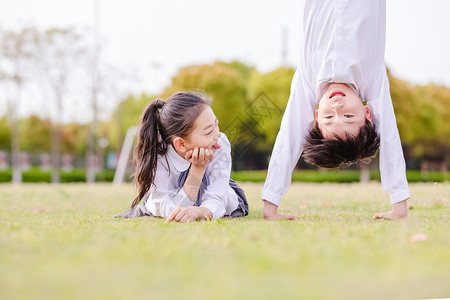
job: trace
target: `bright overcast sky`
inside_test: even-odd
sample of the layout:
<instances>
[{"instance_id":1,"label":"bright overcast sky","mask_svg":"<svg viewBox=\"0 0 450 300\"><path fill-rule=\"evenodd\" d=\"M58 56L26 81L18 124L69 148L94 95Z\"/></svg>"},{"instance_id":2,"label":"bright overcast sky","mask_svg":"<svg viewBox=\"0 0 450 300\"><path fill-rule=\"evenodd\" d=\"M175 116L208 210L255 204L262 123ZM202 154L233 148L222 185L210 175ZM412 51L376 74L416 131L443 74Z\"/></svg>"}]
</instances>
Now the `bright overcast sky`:
<instances>
[{"instance_id":1,"label":"bright overcast sky","mask_svg":"<svg viewBox=\"0 0 450 300\"><path fill-rule=\"evenodd\" d=\"M141 76L128 89L136 93L143 91L157 93L165 86L180 67L193 64L210 63L216 60L228 60L236 59L255 66L261 72L271 71L282 63L282 29L287 28L287 63L296 67L299 48L299 14L300 0L259 1L239 0L218 1L210 0L125 0L97 0L100 8L100 32L103 42L101 55L102 61L127 71L137 71ZM395 76L420 84L433 82L450 87L450 17L450 0L387 0L387 26L386 63ZM71 27L82 30L89 30L93 28L95 0L0 0L0 28L4 30L16 30L28 25L34 25L41 29L53 27ZM31 103L24 99L25 106L33 107Z\"/></svg>"}]
</instances>

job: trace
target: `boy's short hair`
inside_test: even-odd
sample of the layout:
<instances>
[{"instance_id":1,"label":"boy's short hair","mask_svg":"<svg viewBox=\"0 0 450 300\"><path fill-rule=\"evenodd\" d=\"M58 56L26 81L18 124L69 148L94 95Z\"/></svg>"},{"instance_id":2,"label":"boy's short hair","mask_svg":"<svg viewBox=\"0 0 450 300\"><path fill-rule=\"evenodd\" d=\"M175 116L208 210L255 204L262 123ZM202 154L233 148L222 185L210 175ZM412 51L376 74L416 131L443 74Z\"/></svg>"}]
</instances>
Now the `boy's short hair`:
<instances>
[{"instance_id":1,"label":"boy's short hair","mask_svg":"<svg viewBox=\"0 0 450 300\"><path fill-rule=\"evenodd\" d=\"M324 168L339 168L361 162L368 163L376 154L380 144L380 139L375 127L367 118L364 125L360 129L359 133L356 137L346 132L346 139L344 140L335 133L335 139L325 139L317 124L311 129L305 143L303 153L304 160L308 163Z\"/></svg>"}]
</instances>

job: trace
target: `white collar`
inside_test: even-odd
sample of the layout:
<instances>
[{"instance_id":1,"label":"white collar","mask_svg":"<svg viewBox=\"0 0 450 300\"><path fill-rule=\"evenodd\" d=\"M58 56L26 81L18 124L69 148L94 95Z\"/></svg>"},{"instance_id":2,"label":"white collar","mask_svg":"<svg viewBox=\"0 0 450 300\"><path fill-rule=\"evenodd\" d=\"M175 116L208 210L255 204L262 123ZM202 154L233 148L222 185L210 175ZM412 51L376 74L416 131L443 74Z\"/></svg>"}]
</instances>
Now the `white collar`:
<instances>
[{"instance_id":1,"label":"white collar","mask_svg":"<svg viewBox=\"0 0 450 300\"><path fill-rule=\"evenodd\" d=\"M180 156L176 151L172 145L169 145L167 151L167 159L168 157L169 164L173 165L179 172L182 172L186 170L190 167L191 163L185 159Z\"/></svg>"}]
</instances>

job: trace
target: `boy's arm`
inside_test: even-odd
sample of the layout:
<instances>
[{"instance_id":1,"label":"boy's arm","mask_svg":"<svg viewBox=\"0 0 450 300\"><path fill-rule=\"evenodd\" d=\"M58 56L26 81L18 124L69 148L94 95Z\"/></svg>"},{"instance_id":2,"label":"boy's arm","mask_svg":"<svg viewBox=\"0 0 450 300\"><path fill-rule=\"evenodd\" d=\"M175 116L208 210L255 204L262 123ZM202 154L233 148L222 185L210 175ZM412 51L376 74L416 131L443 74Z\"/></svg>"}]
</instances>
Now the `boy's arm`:
<instances>
[{"instance_id":1,"label":"boy's arm","mask_svg":"<svg viewBox=\"0 0 450 300\"><path fill-rule=\"evenodd\" d=\"M406 178L406 167L402 148L389 88L389 83L384 66L382 70L380 70L378 90L380 91L380 95L373 108L375 115L375 124L378 130L380 137L380 164L381 182L384 190L389 193L392 206L392 211L385 213L379 213L375 214L374 218L384 218L388 219L399 218L403 218L407 216L407 201L410 197L407 179Z\"/></svg>"},{"instance_id":2,"label":"boy's arm","mask_svg":"<svg viewBox=\"0 0 450 300\"><path fill-rule=\"evenodd\" d=\"M262 193L262 200L264 201L263 216L267 220L286 219L297 219L297 216L287 215L280 215L277 210L282 197L290 187L292 174L294 168L303 150L305 138L314 121L315 97L312 92L308 89L305 81L302 77L302 72L298 68L292 80L291 93L288 102L274 146L269 164L268 172Z\"/></svg>"}]
</instances>

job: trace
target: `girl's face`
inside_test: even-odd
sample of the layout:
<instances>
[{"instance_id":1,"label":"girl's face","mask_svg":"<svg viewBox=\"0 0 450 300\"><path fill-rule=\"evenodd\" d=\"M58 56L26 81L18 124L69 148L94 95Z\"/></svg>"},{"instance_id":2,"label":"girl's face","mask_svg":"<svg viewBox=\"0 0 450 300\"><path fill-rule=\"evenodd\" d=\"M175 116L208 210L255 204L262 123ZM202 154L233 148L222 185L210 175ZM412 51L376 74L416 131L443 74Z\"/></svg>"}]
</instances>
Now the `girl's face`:
<instances>
[{"instance_id":1,"label":"girl's face","mask_svg":"<svg viewBox=\"0 0 450 300\"><path fill-rule=\"evenodd\" d=\"M210 106L205 106L205 108L194 122L194 127L190 134L184 139L184 144L187 151L194 149L196 147L201 148L205 148L211 150L221 148L218 144L218 140L220 135L217 117L214 114Z\"/></svg>"},{"instance_id":2,"label":"girl's face","mask_svg":"<svg viewBox=\"0 0 450 300\"><path fill-rule=\"evenodd\" d=\"M345 133L347 132L354 136L358 135L360 128L364 125L366 117L371 122L371 113L369 108L363 105L361 99L354 90L345 84L341 83L334 83L329 86L319 103L319 106L315 113L316 121L324 137L331 139L335 139L334 133L344 140L346 138Z\"/></svg>"}]
</instances>

